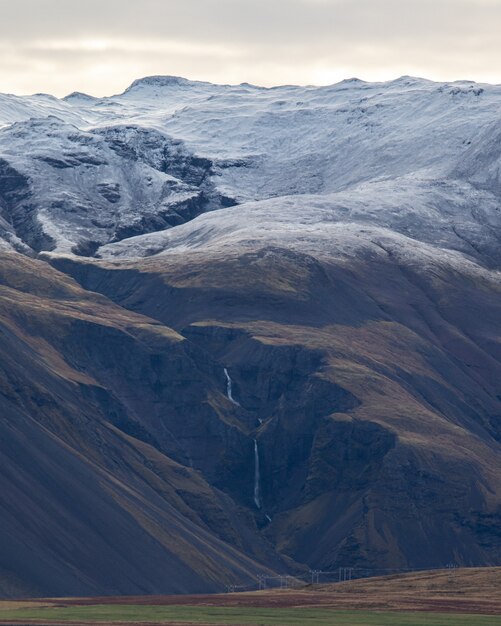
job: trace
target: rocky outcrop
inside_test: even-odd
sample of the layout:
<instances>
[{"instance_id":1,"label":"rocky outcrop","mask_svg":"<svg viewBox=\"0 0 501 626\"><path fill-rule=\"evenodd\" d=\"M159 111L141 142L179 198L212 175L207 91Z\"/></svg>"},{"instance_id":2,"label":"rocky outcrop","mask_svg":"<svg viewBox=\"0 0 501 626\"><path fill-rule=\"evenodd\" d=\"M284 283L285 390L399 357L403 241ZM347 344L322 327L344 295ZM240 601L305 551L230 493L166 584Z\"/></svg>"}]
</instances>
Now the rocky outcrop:
<instances>
[{"instance_id":1,"label":"rocky outcrop","mask_svg":"<svg viewBox=\"0 0 501 626\"><path fill-rule=\"evenodd\" d=\"M80 256L92 256L101 245L142 234L164 230L191 220L201 213L233 205L235 201L217 191L213 180L215 175L212 160L198 157L187 150L184 144L152 129L118 125L84 132L54 117L18 123L3 131L0 138L0 148L6 155L0 162L0 209L3 216L12 226L15 234L34 251L51 250L71 252Z\"/></svg>"}]
</instances>

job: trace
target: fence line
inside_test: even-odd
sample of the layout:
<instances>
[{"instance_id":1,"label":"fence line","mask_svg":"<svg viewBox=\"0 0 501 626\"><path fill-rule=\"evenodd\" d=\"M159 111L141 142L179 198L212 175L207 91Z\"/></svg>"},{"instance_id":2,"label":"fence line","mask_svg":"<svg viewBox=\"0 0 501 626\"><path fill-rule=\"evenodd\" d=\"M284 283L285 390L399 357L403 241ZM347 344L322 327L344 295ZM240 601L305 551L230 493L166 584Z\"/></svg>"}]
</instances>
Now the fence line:
<instances>
[{"instance_id":1,"label":"fence line","mask_svg":"<svg viewBox=\"0 0 501 626\"><path fill-rule=\"evenodd\" d=\"M333 570L319 570L313 569L306 573L297 575L285 574L274 575L258 574L256 582L245 585L233 584L225 585L228 593L262 590L267 589L288 589L299 588L309 585L346 582L353 580L393 574L431 571L448 570L451 577L459 566L453 562L442 566L434 566L414 568L407 567L395 568L370 568L351 566L341 566ZM465 568L476 566L461 566Z\"/></svg>"}]
</instances>

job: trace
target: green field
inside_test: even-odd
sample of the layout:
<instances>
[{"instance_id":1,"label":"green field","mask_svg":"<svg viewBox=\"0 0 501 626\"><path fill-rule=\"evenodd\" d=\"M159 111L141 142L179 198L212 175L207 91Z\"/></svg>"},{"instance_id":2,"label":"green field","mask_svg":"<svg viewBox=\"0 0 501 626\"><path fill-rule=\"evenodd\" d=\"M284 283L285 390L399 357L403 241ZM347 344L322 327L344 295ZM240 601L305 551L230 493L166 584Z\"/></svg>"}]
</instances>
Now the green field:
<instances>
[{"instance_id":1,"label":"green field","mask_svg":"<svg viewBox=\"0 0 501 626\"><path fill-rule=\"evenodd\" d=\"M489 616L408 612L386 612L344 611L310 608L262 608L238 607L169 606L106 605L50 607L43 608L0 610L0 622L6 623L10 620L27 622L41 620L45 623L67 621L77 621L83 623L116 622L159 622L167 624L174 622L192 624L209 624L274 626L361 626L501 626L501 616Z\"/></svg>"}]
</instances>

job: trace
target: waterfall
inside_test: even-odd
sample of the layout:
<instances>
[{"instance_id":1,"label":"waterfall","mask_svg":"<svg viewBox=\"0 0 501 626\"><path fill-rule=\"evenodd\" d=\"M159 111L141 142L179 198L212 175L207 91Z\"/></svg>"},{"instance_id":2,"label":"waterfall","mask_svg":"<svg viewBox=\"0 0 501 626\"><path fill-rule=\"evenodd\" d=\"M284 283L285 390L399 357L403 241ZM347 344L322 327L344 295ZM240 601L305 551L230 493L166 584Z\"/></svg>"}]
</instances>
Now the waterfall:
<instances>
[{"instance_id":1,"label":"waterfall","mask_svg":"<svg viewBox=\"0 0 501 626\"><path fill-rule=\"evenodd\" d=\"M257 508L261 509L260 479L260 469L259 450L257 440L254 440L254 459L255 463L254 470L254 502Z\"/></svg>"},{"instance_id":2,"label":"waterfall","mask_svg":"<svg viewBox=\"0 0 501 626\"><path fill-rule=\"evenodd\" d=\"M254 493L253 491L255 507L260 510L262 506L261 500L260 479L260 463L258 442L254 438ZM232 392L232 380L226 367L224 371L227 383L227 396L230 401L237 406L241 406L234 398ZM258 418L259 425L261 425L263 421L262 419ZM267 515L267 519L271 520Z\"/></svg>"},{"instance_id":3,"label":"waterfall","mask_svg":"<svg viewBox=\"0 0 501 626\"><path fill-rule=\"evenodd\" d=\"M234 398L232 394L232 381L227 369L228 368L224 368L224 372L226 377L227 383L227 396L230 401L234 404L238 406L240 406L240 405Z\"/></svg>"}]
</instances>

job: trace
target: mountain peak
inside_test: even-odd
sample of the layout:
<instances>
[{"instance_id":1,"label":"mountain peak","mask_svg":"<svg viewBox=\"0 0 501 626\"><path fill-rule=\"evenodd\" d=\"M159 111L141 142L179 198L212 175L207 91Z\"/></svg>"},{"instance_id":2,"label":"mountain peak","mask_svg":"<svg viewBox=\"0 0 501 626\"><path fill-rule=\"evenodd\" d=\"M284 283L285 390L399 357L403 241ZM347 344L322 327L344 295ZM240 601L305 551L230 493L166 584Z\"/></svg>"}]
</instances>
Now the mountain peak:
<instances>
[{"instance_id":1,"label":"mountain peak","mask_svg":"<svg viewBox=\"0 0 501 626\"><path fill-rule=\"evenodd\" d=\"M124 93L128 93L138 88L149 87L153 87L160 88L176 86L189 86L197 84L210 84L199 81L193 81L183 77L167 75L154 75L135 80L125 91Z\"/></svg>"},{"instance_id":2,"label":"mountain peak","mask_svg":"<svg viewBox=\"0 0 501 626\"><path fill-rule=\"evenodd\" d=\"M73 101L92 102L97 100L100 98L78 91L74 91L63 98L64 101L69 102Z\"/></svg>"}]
</instances>

